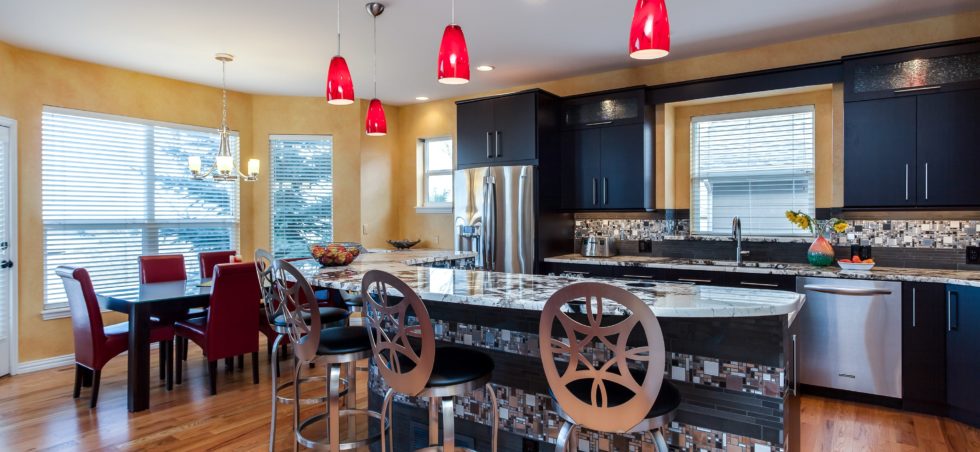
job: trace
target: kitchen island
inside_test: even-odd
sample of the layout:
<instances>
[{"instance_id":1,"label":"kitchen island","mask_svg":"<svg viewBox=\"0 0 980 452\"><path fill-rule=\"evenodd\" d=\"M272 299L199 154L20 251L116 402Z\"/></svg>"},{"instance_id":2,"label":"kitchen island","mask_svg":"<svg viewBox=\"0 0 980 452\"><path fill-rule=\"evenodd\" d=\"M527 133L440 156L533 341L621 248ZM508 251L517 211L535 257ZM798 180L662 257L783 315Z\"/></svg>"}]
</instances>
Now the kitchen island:
<instances>
[{"instance_id":1,"label":"kitchen island","mask_svg":"<svg viewBox=\"0 0 980 452\"><path fill-rule=\"evenodd\" d=\"M709 449L745 450L798 450L799 406L793 387L793 319L803 303L803 296L790 292L762 289L730 288L608 279L604 281L631 291L652 308L662 326L668 357L665 373L682 393L683 403L665 436L672 447L688 450ZM584 279L572 277L512 274L469 270L474 254L439 251L369 252L347 267L323 268L311 260L296 262L313 286L357 292L364 272L375 269L392 273L412 287L427 304L438 341L480 349L492 357L496 365L493 377L501 418L500 450L548 450L562 422L553 409L540 361L537 331L540 312L546 300L558 289ZM489 449L488 406L480 392L457 403L457 435L462 443L481 451ZM424 401L400 397L395 412L396 443L425 445L427 418ZM647 450L652 446L640 437L583 432L579 438L596 450ZM385 386L372 371L370 403L378 405ZM598 360L606 350L595 348Z\"/></svg>"}]
</instances>

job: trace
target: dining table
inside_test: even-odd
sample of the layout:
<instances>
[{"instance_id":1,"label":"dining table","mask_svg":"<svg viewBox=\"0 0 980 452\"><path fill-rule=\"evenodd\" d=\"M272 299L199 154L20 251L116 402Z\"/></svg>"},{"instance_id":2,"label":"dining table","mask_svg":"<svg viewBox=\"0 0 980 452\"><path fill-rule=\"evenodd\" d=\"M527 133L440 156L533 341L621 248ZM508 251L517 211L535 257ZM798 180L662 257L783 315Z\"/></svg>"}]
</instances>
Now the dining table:
<instances>
[{"instance_id":1,"label":"dining table","mask_svg":"<svg viewBox=\"0 0 980 452\"><path fill-rule=\"evenodd\" d=\"M188 279L174 281L142 284L136 283L97 290L96 295L102 308L109 310L128 314L129 334L127 391L128 409L131 413L149 409L150 389L150 340L151 318L164 323L171 323L184 317L190 309L207 307L210 301L211 285L209 279Z\"/></svg>"}]
</instances>

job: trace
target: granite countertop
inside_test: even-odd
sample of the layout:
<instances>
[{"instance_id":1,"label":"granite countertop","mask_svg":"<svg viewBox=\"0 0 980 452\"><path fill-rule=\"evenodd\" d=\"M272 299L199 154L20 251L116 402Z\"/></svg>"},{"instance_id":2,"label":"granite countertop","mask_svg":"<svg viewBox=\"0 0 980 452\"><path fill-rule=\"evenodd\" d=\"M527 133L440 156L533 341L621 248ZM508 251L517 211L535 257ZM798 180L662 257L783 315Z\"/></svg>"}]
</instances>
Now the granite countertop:
<instances>
[{"instance_id":1,"label":"granite countertop","mask_svg":"<svg viewBox=\"0 0 980 452\"><path fill-rule=\"evenodd\" d=\"M404 281L425 300L481 306L540 311L549 297L560 288L576 282L596 280L573 277L533 275L426 267L417 264L475 257L475 253L427 250L410 250L393 252L371 252L363 254L349 266L324 268L311 259L293 262L314 285L344 290L359 291L363 274L370 270L382 270L393 274ZM658 283L652 287L634 287L635 282L609 279L604 281L631 291L652 308L656 315L664 317L747 317L773 315L795 314L803 302L803 296L792 292L761 289L731 288L668 283ZM610 309L608 314L617 314L616 309Z\"/></svg>"},{"instance_id":2,"label":"granite countertop","mask_svg":"<svg viewBox=\"0 0 980 452\"><path fill-rule=\"evenodd\" d=\"M576 254L568 254L543 259L546 262L559 263L675 269L762 274L873 280L937 283L980 287L980 271L884 267L876 267L869 271L845 271L835 265L827 267L815 267L807 264L747 262L742 266L735 266L733 261L719 261L677 258L640 256L586 257Z\"/></svg>"}]
</instances>

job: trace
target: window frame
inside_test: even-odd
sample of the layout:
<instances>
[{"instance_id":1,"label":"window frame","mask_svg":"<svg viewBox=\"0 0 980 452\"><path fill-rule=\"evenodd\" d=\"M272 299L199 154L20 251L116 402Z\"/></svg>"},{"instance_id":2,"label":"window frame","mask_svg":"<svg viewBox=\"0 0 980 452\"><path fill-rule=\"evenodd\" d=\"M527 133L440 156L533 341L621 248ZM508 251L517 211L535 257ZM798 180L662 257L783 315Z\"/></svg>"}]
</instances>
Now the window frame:
<instances>
[{"instance_id":1,"label":"window frame","mask_svg":"<svg viewBox=\"0 0 980 452\"><path fill-rule=\"evenodd\" d=\"M446 175L453 176L455 169L455 159L456 153L455 142L452 136L447 135L422 138L418 139L418 145L420 154L419 187L419 196L418 205L415 210L419 213L451 213L453 208L453 192L450 193L450 201L443 203L437 203L429 202L428 198L429 180L430 176L442 176ZM451 154L451 165L449 169L437 170L429 170L429 144L436 141L449 141ZM451 190L455 189L451 185Z\"/></svg>"},{"instance_id":2,"label":"window frame","mask_svg":"<svg viewBox=\"0 0 980 452\"><path fill-rule=\"evenodd\" d=\"M330 210L329 214L331 222L330 241L332 241L336 233L334 219L335 212L336 190L334 178L335 174L334 170L335 144L334 135L330 134L272 134L268 135L269 161L269 244L270 252L276 253L275 244L275 183L275 167L274 158L272 154L274 150L273 142L277 140L282 141L286 140L293 141L322 141L329 140L330 144L330 169L331 189ZM281 256L284 257L301 257L299 256Z\"/></svg>"},{"instance_id":3,"label":"window frame","mask_svg":"<svg viewBox=\"0 0 980 452\"><path fill-rule=\"evenodd\" d=\"M729 231L715 232L705 232L697 230L701 219L696 217L699 211L695 205L699 197L695 196L695 191L701 190L697 181L704 178L698 176L698 135L696 131L697 124L703 122L732 120L803 113L809 113L811 117L810 141L812 146L810 152L811 159L808 176L811 189L808 194L810 211L805 212L815 218L817 182L816 177L817 147L817 104L811 104L756 109L726 113L690 116L690 188L689 192L690 204L690 235L696 237L712 238L730 235ZM809 231L796 228L791 228L789 233L767 233L763 234L755 233L744 235L748 237L754 237L773 238L779 240L792 240L812 236Z\"/></svg>"},{"instance_id":4,"label":"window frame","mask_svg":"<svg viewBox=\"0 0 980 452\"><path fill-rule=\"evenodd\" d=\"M201 228L227 228L231 231L230 246L234 249L239 249L241 244L241 184L239 180L214 182L224 184L233 183L231 206L233 216L228 220L213 219L215 221L178 219L157 219L151 204L155 198L154 184L160 180L151 170L152 176L141 182L144 188L144 200L147 212L144 217L137 220L130 219L76 220L67 219L45 220L45 204L43 199L45 195L45 185L43 175L40 182L42 235L41 233L42 261L42 319L47 320L68 317L70 314L68 302L49 302L47 287L49 256L47 233L51 230L69 230L75 227L85 226L90 228L101 227L105 229L140 230L143 245L160 246L149 240L147 235L153 236L168 228L182 228L192 229L191 225ZM97 112L44 105L41 113L40 124L41 146L40 165L43 172L45 159L44 152L44 114L49 113L80 118L120 122L146 127L158 127L182 131L212 134L215 138L214 154L218 151L218 130L213 128ZM241 138L238 131L231 131L231 150L236 163L240 165L241 153ZM148 163L155 162L153 151L155 144L152 138L143 150L150 149L146 157ZM192 177L188 171L187 178Z\"/></svg>"}]
</instances>

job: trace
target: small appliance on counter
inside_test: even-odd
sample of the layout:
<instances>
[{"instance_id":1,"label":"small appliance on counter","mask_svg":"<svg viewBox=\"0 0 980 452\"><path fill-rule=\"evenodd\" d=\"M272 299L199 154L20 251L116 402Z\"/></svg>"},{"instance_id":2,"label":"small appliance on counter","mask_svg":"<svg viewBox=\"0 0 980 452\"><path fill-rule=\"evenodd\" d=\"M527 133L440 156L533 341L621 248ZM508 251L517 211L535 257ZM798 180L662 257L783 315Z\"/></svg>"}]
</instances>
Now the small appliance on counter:
<instances>
[{"instance_id":1,"label":"small appliance on counter","mask_svg":"<svg viewBox=\"0 0 980 452\"><path fill-rule=\"evenodd\" d=\"M597 236L593 234L582 239L581 248L581 254L586 257L608 257L615 256L617 252L616 245L616 241L613 237Z\"/></svg>"}]
</instances>

